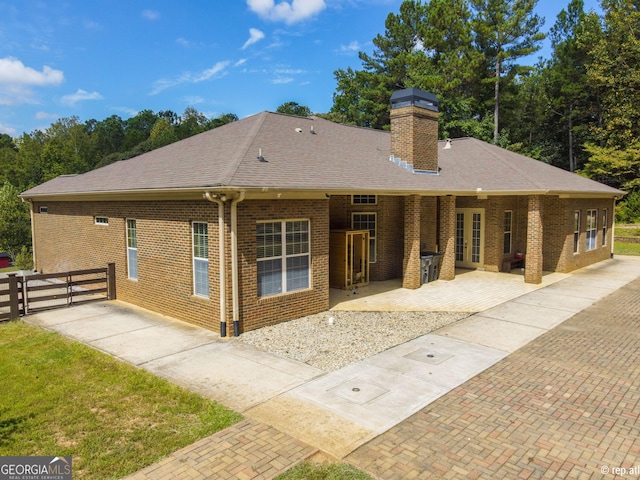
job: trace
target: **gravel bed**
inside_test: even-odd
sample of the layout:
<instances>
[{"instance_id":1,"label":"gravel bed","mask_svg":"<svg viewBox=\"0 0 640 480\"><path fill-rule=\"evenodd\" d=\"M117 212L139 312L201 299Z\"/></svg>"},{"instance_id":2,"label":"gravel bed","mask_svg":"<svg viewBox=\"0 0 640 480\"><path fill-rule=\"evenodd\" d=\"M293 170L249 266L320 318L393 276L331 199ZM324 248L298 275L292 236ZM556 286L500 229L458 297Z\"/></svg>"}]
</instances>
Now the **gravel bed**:
<instances>
[{"instance_id":1,"label":"gravel bed","mask_svg":"<svg viewBox=\"0 0 640 480\"><path fill-rule=\"evenodd\" d=\"M336 370L467 317L470 313L450 312L368 312L346 311L328 311L244 333L234 340L251 345L259 349L299 361L328 372Z\"/></svg>"}]
</instances>

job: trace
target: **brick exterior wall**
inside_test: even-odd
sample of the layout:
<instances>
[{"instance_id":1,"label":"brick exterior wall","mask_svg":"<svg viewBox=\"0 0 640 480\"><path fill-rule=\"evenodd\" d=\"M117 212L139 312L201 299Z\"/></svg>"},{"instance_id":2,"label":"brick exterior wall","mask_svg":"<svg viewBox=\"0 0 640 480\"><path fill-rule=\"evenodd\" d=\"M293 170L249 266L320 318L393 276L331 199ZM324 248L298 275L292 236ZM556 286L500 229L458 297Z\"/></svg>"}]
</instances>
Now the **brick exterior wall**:
<instances>
[{"instance_id":1,"label":"brick exterior wall","mask_svg":"<svg viewBox=\"0 0 640 480\"><path fill-rule=\"evenodd\" d=\"M36 252L36 268L43 273L100 267L112 262L116 264L117 298L123 301L215 331L219 329L219 298L217 204L201 201L181 201L177 202L58 202L34 203L36 213L40 204L48 207L48 214L34 213ZM191 227L191 221L208 222L210 299L193 296L193 281ZM127 279L126 233L125 218L136 219L138 251L138 280ZM109 218L109 225L95 225L95 215Z\"/></svg>"},{"instance_id":2,"label":"brick exterior wall","mask_svg":"<svg viewBox=\"0 0 640 480\"><path fill-rule=\"evenodd\" d=\"M614 199L561 199L557 197L544 197L544 213L545 228L544 235L544 271L569 272L610 258L613 239L613 226L615 207ZM597 210L596 248L586 252L587 211L591 209ZM580 211L580 227L577 253L573 253L574 237L574 211ZM607 219L606 240L603 245L603 211L607 210Z\"/></svg>"},{"instance_id":3,"label":"brick exterior wall","mask_svg":"<svg viewBox=\"0 0 640 480\"><path fill-rule=\"evenodd\" d=\"M403 284L403 288L416 289L420 287L421 281L421 276L420 272L421 268L420 249L421 204L420 197L416 195L404 197L404 224L405 222L404 235Z\"/></svg>"},{"instance_id":4,"label":"brick exterior wall","mask_svg":"<svg viewBox=\"0 0 640 480\"><path fill-rule=\"evenodd\" d=\"M544 247L543 240L543 200L541 196L537 195L531 195L528 200L527 247L526 251L525 274L525 283L540 284L542 281Z\"/></svg>"},{"instance_id":5,"label":"brick exterior wall","mask_svg":"<svg viewBox=\"0 0 640 480\"><path fill-rule=\"evenodd\" d=\"M440 251L444 254L441 260L439 278L443 280L453 280L455 277L455 250L456 228L456 196L446 196L440 198Z\"/></svg>"},{"instance_id":6,"label":"brick exterior wall","mask_svg":"<svg viewBox=\"0 0 640 480\"><path fill-rule=\"evenodd\" d=\"M539 203L542 226L542 270L568 272L609 258L613 239L614 200L610 199L563 199L556 197L535 197L531 204L529 197L490 197L486 200L469 197L404 197L378 196L376 205L351 205L351 196L344 195L325 200L273 201L246 200L238 204L239 291L241 331L247 331L326 310L329 305L329 229L351 228L352 212L375 212L377 216L377 262L371 265L371 281L379 281L402 277L405 252L409 253L409 278L415 288L413 268L415 253L424 250L444 252L440 270L440 279L451 280L455 277L455 208L485 208L485 270L500 271L503 260L519 250L527 254L527 268L537 279L538 263L534 251L539 241L531 232L529 213ZM219 330L220 311L218 249L218 206L206 201L159 201L115 202L34 202L34 237L36 248L36 268L43 273L101 267L112 262L116 264L118 299L215 331ZM311 289L263 298L257 298L256 224L259 220L309 219L311 228ZM193 221L207 222L209 238L209 299L193 296L191 225ZM126 218L137 219L138 280L127 279ZM227 201L225 216L227 290L226 295L228 331L232 320L230 222L230 209ZM587 213L588 209L597 209L597 229L596 248L586 252ZM513 211L512 254L503 254L504 210ZM576 210L580 211L579 252L573 253L573 215ZM607 210L606 242L603 246L603 211ZM95 225L95 215L109 218L108 225ZM47 215L38 213L40 205L49 207Z\"/></svg>"},{"instance_id":7,"label":"brick exterior wall","mask_svg":"<svg viewBox=\"0 0 640 480\"><path fill-rule=\"evenodd\" d=\"M240 318L242 319L241 332L255 329L327 310L329 305L329 202L324 200L270 201L247 200L238 204L238 241L240 292ZM261 298L257 294L257 251L256 224L260 221L293 219L309 219L311 231L311 289Z\"/></svg>"},{"instance_id":8,"label":"brick exterior wall","mask_svg":"<svg viewBox=\"0 0 640 480\"><path fill-rule=\"evenodd\" d=\"M391 154L412 165L416 170L438 171L438 112L414 106L407 106L398 108L392 108L390 112L391 132Z\"/></svg>"},{"instance_id":9,"label":"brick exterior wall","mask_svg":"<svg viewBox=\"0 0 640 480\"><path fill-rule=\"evenodd\" d=\"M36 245L36 266L40 272L52 272L101 267L111 262L116 263L117 299L215 331L219 331L220 311L220 283L218 259L218 209L217 204L203 201L184 201L180 202L57 202L35 203L35 212L41 204L48 206L48 214L34 214ZM241 331L246 331L328 309L328 202L324 200L283 202L247 201L238 204L238 233ZM257 299L256 244L256 221L274 219L296 219L309 218L311 229L311 289L262 299ZM191 221L208 222L209 272L210 299L193 296ZM127 279L126 234L126 218L137 219L138 280ZM228 202L225 211L226 234L227 312L228 332L231 332L232 312L230 238L230 210ZM95 215L109 218L108 226L95 225Z\"/></svg>"},{"instance_id":10,"label":"brick exterior wall","mask_svg":"<svg viewBox=\"0 0 640 480\"><path fill-rule=\"evenodd\" d=\"M556 196L542 196L541 200L542 210L543 238L542 249L543 271L556 271L566 273L606 259L610 258L614 209L613 199L562 199ZM475 197L457 197L456 208L485 208L485 234L484 269L488 271L502 271L502 261L508 259L518 252L526 253L528 258L527 246L528 232L528 196L499 196L482 200ZM591 251L586 252L586 215L588 209L598 209L598 219L597 248ZM512 244L511 253L504 254L504 213L507 209L512 211ZM573 254L573 214L574 210L580 210L581 216L579 250L578 254ZM603 209L607 209L607 237L606 246L602 245Z\"/></svg>"},{"instance_id":11,"label":"brick exterior wall","mask_svg":"<svg viewBox=\"0 0 640 480\"><path fill-rule=\"evenodd\" d=\"M376 205L364 204L352 205L351 195L333 195L330 200L330 229L352 229L352 214L359 212L369 212L376 213L377 228L376 241L376 262L370 264L370 281L382 281L402 277L402 271L404 252L403 248L404 216L403 197L387 196L378 196Z\"/></svg>"}]
</instances>

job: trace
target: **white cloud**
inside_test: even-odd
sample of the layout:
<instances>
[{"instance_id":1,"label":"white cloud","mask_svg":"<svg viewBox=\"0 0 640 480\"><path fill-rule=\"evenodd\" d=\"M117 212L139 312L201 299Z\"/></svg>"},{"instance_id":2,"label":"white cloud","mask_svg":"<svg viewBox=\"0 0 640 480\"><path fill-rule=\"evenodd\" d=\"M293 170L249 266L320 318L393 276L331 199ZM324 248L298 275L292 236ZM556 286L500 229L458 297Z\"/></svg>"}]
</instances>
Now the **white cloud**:
<instances>
[{"instance_id":1,"label":"white cloud","mask_svg":"<svg viewBox=\"0 0 640 480\"><path fill-rule=\"evenodd\" d=\"M26 67L20 60L10 57L0 58L0 84L19 85L34 85L38 86L53 85L59 85L64 79L64 75L62 71L53 69L44 65L42 71L38 71L30 67Z\"/></svg>"},{"instance_id":2,"label":"white cloud","mask_svg":"<svg viewBox=\"0 0 640 480\"><path fill-rule=\"evenodd\" d=\"M190 105L194 105L204 103L205 99L203 97L199 96L188 96L183 98L185 102L189 104Z\"/></svg>"},{"instance_id":3,"label":"white cloud","mask_svg":"<svg viewBox=\"0 0 640 480\"><path fill-rule=\"evenodd\" d=\"M239 59L234 65L234 67L237 67L243 65L248 60L245 58L241 58L243 59Z\"/></svg>"},{"instance_id":4,"label":"white cloud","mask_svg":"<svg viewBox=\"0 0 640 480\"><path fill-rule=\"evenodd\" d=\"M66 95L61 98L61 103L71 106L75 106L78 102L82 101L91 100L98 100L103 99L102 95L97 92L88 92L82 89L79 89L73 94Z\"/></svg>"},{"instance_id":5,"label":"white cloud","mask_svg":"<svg viewBox=\"0 0 640 480\"><path fill-rule=\"evenodd\" d=\"M148 9L141 12L142 17L148 20L154 21L160 18L160 14L159 12L155 10L150 10Z\"/></svg>"},{"instance_id":6,"label":"white cloud","mask_svg":"<svg viewBox=\"0 0 640 480\"><path fill-rule=\"evenodd\" d=\"M138 114L140 112L137 110L132 108L119 106L115 106L117 107L112 107L112 110L121 112L126 114L132 117Z\"/></svg>"},{"instance_id":7,"label":"white cloud","mask_svg":"<svg viewBox=\"0 0 640 480\"><path fill-rule=\"evenodd\" d=\"M35 114L35 118L39 120L44 119L57 119L61 117L58 114L45 112L41 111L39 111Z\"/></svg>"},{"instance_id":8,"label":"white cloud","mask_svg":"<svg viewBox=\"0 0 640 480\"><path fill-rule=\"evenodd\" d=\"M192 45L193 44L189 41L183 38L177 38L176 41L177 44L186 48L190 48Z\"/></svg>"},{"instance_id":9,"label":"white cloud","mask_svg":"<svg viewBox=\"0 0 640 480\"><path fill-rule=\"evenodd\" d=\"M265 34L261 31L257 29L253 28L249 28L250 36L249 38L244 44L241 48L243 50L247 48L249 46L261 40L265 37Z\"/></svg>"},{"instance_id":10,"label":"white cloud","mask_svg":"<svg viewBox=\"0 0 640 480\"><path fill-rule=\"evenodd\" d=\"M0 58L0 105L8 105L31 104L38 103L34 98L34 93L30 87L56 86L62 83L64 79L64 75L62 71L53 69L44 65L41 71L26 66L18 59L11 57Z\"/></svg>"},{"instance_id":11,"label":"white cloud","mask_svg":"<svg viewBox=\"0 0 640 480\"><path fill-rule=\"evenodd\" d=\"M326 8L325 0L301 0L281 1L275 4L275 0L247 0L248 7L262 18L274 21L282 21L289 25L312 17L319 13Z\"/></svg>"},{"instance_id":12,"label":"white cloud","mask_svg":"<svg viewBox=\"0 0 640 480\"><path fill-rule=\"evenodd\" d=\"M16 134L17 132L17 130L16 129L5 125L1 123L0 124L0 133L4 133L12 136Z\"/></svg>"},{"instance_id":13,"label":"white cloud","mask_svg":"<svg viewBox=\"0 0 640 480\"><path fill-rule=\"evenodd\" d=\"M225 74L225 70L231 62L228 61L219 61L214 66L199 73L195 73L187 72L176 78L172 79L161 79L154 82L152 89L149 95L155 95L169 88L186 83L197 83L214 78L220 78Z\"/></svg>"},{"instance_id":14,"label":"white cloud","mask_svg":"<svg viewBox=\"0 0 640 480\"><path fill-rule=\"evenodd\" d=\"M290 77L275 77L277 78L273 79L271 83L274 84L286 84L290 83L294 81L294 79Z\"/></svg>"},{"instance_id":15,"label":"white cloud","mask_svg":"<svg viewBox=\"0 0 640 480\"><path fill-rule=\"evenodd\" d=\"M357 53L361 48L360 43L356 41L352 41L347 45L341 45L338 50L339 53L346 54L350 54Z\"/></svg>"}]
</instances>

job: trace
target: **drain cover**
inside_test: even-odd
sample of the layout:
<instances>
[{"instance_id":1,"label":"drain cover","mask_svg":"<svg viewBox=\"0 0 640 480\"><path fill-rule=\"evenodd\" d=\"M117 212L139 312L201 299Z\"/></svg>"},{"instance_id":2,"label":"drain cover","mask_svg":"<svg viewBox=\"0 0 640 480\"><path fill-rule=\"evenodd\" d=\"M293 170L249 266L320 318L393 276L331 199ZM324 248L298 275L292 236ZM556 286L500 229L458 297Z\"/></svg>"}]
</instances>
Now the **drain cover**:
<instances>
[{"instance_id":1,"label":"drain cover","mask_svg":"<svg viewBox=\"0 0 640 480\"><path fill-rule=\"evenodd\" d=\"M367 403L389 392L389 390L363 379L356 377L334 387L326 391L328 392L350 402L362 405Z\"/></svg>"},{"instance_id":2,"label":"drain cover","mask_svg":"<svg viewBox=\"0 0 640 480\"><path fill-rule=\"evenodd\" d=\"M441 352L431 349L424 348L420 348L404 356L406 358L417 361L434 365L437 365L455 356L449 353Z\"/></svg>"}]
</instances>

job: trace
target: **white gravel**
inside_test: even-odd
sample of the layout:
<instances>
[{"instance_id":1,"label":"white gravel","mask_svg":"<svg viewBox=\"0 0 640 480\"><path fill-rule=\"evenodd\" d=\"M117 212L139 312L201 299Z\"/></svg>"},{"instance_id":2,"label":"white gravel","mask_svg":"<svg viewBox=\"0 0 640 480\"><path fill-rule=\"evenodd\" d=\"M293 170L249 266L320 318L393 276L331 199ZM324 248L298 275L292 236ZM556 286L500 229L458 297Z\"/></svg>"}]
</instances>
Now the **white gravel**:
<instances>
[{"instance_id":1,"label":"white gravel","mask_svg":"<svg viewBox=\"0 0 640 480\"><path fill-rule=\"evenodd\" d=\"M450 312L405 312L399 311L387 312L327 311L279 324L244 333L234 340L251 345L259 349L299 361L328 372L333 371L371 356L387 349L423 335L467 317L470 313Z\"/></svg>"}]
</instances>

